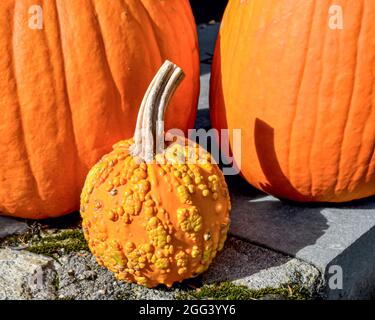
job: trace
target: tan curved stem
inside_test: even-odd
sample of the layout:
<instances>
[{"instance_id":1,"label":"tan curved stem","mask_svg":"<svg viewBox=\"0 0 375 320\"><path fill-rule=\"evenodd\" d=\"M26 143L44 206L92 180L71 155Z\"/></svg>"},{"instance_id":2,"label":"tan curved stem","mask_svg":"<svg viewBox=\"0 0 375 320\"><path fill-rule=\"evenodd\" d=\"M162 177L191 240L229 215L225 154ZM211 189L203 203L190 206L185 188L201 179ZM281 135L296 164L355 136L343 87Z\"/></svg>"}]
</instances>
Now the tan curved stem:
<instances>
[{"instance_id":1,"label":"tan curved stem","mask_svg":"<svg viewBox=\"0 0 375 320\"><path fill-rule=\"evenodd\" d=\"M153 161L155 154L163 151L164 143L164 120L166 108L167 108L174 93L184 77L182 69L169 61L166 61L160 69L152 81L146 93L141 105L138 116L134 137L134 144L131 149L131 154L136 157L138 157L147 162Z\"/></svg>"}]
</instances>

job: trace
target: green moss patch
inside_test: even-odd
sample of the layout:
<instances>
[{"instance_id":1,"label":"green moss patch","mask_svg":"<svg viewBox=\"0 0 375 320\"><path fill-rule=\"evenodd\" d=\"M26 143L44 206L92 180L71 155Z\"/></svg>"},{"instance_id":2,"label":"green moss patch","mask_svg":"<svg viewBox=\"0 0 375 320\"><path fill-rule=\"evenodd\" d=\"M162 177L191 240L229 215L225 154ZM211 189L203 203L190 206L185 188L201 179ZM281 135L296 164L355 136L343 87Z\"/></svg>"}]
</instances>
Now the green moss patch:
<instances>
[{"instance_id":1,"label":"green moss patch","mask_svg":"<svg viewBox=\"0 0 375 320\"><path fill-rule=\"evenodd\" d=\"M75 228L77 229L58 230L54 233L47 233L41 230L31 231L21 235L16 235L10 236L0 241L0 247L10 247L22 249L38 254L53 256L57 254L67 254L72 252L89 251L88 245L84 237L82 229Z\"/></svg>"},{"instance_id":2,"label":"green moss patch","mask_svg":"<svg viewBox=\"0 0 375 320\"><path fill-rule=\"evenodd\" d=\"M31 240L26 250L37 254L41 254L49 256L53 256L54 254L61 253L67 254L72 252L85 251L89 251L88 246L81 229L76 229L72 230L66 230L56 234L52 235L43 236L36 240Z\"/></svg>"},{"instance_id":3,"label":"green moss patch","mask_svg":"<svg viewBox=\"0 0 375 320\"><path fill-rule=\"evenodd\" d=\"M28 242L32 239L33 235L33 233L31 232L26 232L26 233L19 235L12 235L2 239L0 239L0 246L3 247L19 247L26 246Z\"/></svg>"},{"instance_id":4,"label":"green moss patch","mask_svg":"<svg viewBox=\"0 0 375 320\"><path fill-rule=\"evenodd\" d=\"M58 274L56 274L56 275L52 282L52 285L57 292L60 288L60 279Z\"/></svg>"},{"instance_id":5,"label":"green moss patch","mask_svg":"<svg viewBox=\"0 0 375 320\"><path fill-rule=\"evenodd\" d=\"M298 285L288 284L278 288L267 288L259 290L253 290L243 286L239 286L229 282L224 282L211 285L205 285L198 289L188 291L177 296L177 299L196 299L200 300L204 299L219 300L252 300L267 299L267 297L276 297L280 299L295 300L308 300L312 299L312 296L307 289L299 287Z\"/></svg>"}]
</instances>

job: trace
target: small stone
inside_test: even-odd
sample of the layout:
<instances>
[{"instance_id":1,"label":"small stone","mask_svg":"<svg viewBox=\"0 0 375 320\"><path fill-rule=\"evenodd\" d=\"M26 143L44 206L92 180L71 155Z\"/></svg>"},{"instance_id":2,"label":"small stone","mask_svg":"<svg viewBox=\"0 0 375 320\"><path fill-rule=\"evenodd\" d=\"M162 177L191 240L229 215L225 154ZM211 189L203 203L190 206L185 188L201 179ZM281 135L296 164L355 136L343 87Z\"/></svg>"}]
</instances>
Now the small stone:
<instances>
[{"instance_id":1,"label":"small stone","mask_svg":"<svg viewBox=\"0 0 375 320\"><path fill-rule=\"evenodd\" d=\"M94 271L88 271L84 272L84 279L89 280L95 280L97 277L97 273Z\"/></svg>"},{"instance_id":2,"label":"small stone","mask_svg":"<svg viewBox=\"0 0 375 320\"><path fill-rule=\"evenodd\" d=\"M75 275L75 271L73 269L69 269L71 270L68 270L68 275L70 276L74 276Z\"/></svg>"}]
</instances>

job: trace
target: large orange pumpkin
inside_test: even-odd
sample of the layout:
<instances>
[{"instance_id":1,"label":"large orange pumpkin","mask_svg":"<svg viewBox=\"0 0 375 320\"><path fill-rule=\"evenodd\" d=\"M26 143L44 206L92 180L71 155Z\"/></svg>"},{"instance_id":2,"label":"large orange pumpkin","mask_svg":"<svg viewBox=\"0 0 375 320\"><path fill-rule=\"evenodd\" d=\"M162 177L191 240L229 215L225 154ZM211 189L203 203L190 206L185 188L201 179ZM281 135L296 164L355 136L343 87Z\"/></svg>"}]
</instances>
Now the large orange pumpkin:
<instances>
[{"instance_id":1,"label":"large orange pumpkin","mask_svg":"<svg viewBox=\"0 0 375 320\"><path fill-rule=\"evenodd\" d=\"M242 149L241 166L243 176L256 187L279 197L300 201L317 201L342 202L375 195L375 1L355 0L315 0L307 1L285 0L255 0L247 1L231 0L224 16L214 60L211 92L212 122L216 128L242 128Z\"/></svg>"},{"instance_id":2,"label":"large orange pumpkin","mask_svg":"<svg viewBox=\"0 0 375 320\"><path fill-rule=\"evenodd\" d=\"M185 130L194 126L199 85L199 63L195 25L188 0L81 0L77 1L63 0L57 1L43 0L1 0L0 5L0 23L2 31L0 37L0 155L0 213L8 215L30 218L55 217L78 209L80 192L89 169L109 150L115 141L132 137L138 111L144 92L153 76L166 58L177 62L186 72L186 79L172 102L173 114L167 113L167 127L180 128Z\"/></svg>"}]
</instances>

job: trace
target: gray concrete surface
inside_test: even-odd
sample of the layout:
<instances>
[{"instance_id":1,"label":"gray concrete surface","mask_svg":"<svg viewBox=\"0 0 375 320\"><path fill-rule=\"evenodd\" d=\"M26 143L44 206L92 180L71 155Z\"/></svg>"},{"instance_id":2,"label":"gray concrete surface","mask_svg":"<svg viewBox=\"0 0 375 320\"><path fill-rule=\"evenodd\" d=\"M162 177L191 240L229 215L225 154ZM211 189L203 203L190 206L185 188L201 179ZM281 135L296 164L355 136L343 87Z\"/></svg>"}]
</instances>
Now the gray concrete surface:
<instances>
[{"instance_id":1,"label":"gray concrete surface","mask_svg":"<svg viewBox=\"0 0 375 320\"><path fill-rule=\"evenodd\" d=\"M235 237L230 237L227 242L224 250L217 258L215 262L209 270L203 276L204 283L212 283L226 281L230 281L236 284L245 286L251 289L278 288L282 284L298 284L298 286L303 287L314 293L318 293L321 289L324 282L318 269L308 263L284 254L243 241Z\"/></svg>"},{"instance_id":2,"label":"gray concrete surface","mask_svg":"<svg viewBox=\"0 0 375 320\"><path fill-rule=\"evenodd\" d=\"M342 269L343 277L343 285L341 290L332 290L327 286L327 293L330 298L365 298L375 294L375 199L370 199L353 204L333 207L317 206L310 206L286 203L268 195L246 196L233 192L232 198L233 204L231 234L251 242L297 258L314 266L325 276L327 285L336 265Z\"/></svg>"},{"instance_id":3,"label":"gray concrete surface","mask_svg":"<svg viewBox=\"0 0 375 320\"><path fill-rule=\"evenodd\" d=\"M375 232L375 199L364 201L352 206L332 207L328 208L323 206L310 207L295 204L285 203L271 196L263 195L257 198L234 195L231 233L254 243L259 243L270 248L301 259L310 263L322 270L332 261L353 245L356 241L369 232Z\"/></svg>"}]
</instances>

